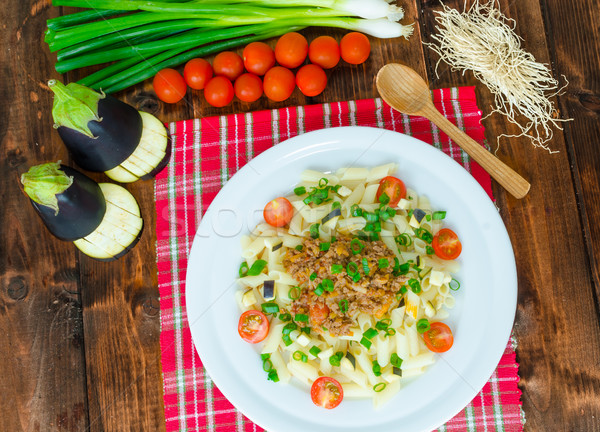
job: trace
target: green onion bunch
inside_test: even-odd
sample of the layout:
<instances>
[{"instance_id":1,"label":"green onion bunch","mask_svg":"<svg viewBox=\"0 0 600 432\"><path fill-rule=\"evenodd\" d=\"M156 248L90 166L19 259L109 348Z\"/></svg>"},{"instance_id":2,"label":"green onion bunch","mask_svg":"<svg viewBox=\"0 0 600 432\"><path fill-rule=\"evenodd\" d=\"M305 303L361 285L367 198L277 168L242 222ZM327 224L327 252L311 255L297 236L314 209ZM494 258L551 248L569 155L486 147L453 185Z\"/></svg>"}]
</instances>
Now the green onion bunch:
<instances>
[{"instance_id":1,"label":"green onion bunch","mask_svg":"<svg viewBox=\"0 0 600 432\"><path fill-rule=\"evenodd\" d=\"M397 23L403 16L402 9L383 0L171 0L152 1L132 0L53 0L53 5L87 8L88 10L50 19L45 37L51 51L57 53L56 71L62 73L84 67L103 64L103 68L80 80L79 84L109 93L117 92L151 77L161 69L182 64L193 58L201 57L311 26L340 28L358 31L380 38L409 37L413 27Z\"/></svg>"}]
</instances>

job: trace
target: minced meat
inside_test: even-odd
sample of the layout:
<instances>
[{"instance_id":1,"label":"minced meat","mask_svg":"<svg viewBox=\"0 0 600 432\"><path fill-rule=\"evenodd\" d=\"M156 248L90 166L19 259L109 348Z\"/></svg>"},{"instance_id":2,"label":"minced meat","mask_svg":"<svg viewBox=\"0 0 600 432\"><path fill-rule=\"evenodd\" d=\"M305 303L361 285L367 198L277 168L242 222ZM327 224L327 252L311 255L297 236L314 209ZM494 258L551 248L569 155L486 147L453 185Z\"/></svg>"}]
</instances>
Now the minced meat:
<instances>
[{"instance_id":1,"label":"minced meat","mask_svg":"<svg viewBox=\"0 0 600 432\"><path fill-rule=\"evenodd\" d=\"M315 330L325 329L335 336L349 335L351 327L355 326L355 319L359 313L365 313L380 319L389 309L396 300L396 294L408 279L404 276L393 276L395 254L381 241L361 241L353 245L355 250L362 249L359 253L354 254L351 248L352 238L338 237L330 246L328 251L320 251L321 240L305 239L302 250L290 249L285 256L283 264L286 269L299 283L302 290L300 296L292 304L291 309L294 314L309 314L310 324ZM322 295L317 295L313 292L325 279L330 279L334 285L333 291L324 291ZM356 283L348 273L349 263L355 263L361 278ZM341 265L343 270L336 274L332 274L332 265ZM366 276L363 267L363 259L365 257L369 270ZM346 309L347 300L347 311L343 312L340 308ZM389 265L385 267L385 259ZM380 259L383 264L380 268Z\"/></svg>"}]
</instances>

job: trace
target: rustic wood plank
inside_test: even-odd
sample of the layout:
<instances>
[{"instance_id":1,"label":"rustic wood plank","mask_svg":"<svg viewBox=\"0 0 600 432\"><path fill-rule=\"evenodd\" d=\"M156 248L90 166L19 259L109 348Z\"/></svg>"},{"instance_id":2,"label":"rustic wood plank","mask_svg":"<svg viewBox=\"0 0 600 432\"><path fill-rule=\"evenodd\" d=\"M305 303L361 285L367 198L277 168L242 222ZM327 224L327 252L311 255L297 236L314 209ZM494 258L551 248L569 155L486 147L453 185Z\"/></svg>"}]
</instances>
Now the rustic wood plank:
<instances>
[{"instance_id":1,"label":"rustic wood plank","mask_svg":"<svg viewBox=\"0 0 600 432\"><path fill-rule=\"evenodd\" d=\"M52 127L50 92L44 86L53 68L53 60L39 40L45 25L45 18L52 13L44 2L9 2L0 11L0 21L2 25L0 61L3 77L0 87L0 95L3 102L0 107L0 138L1 142L0 173L2 184L0 191L0 256L0 352L2 356L0 368L0 431L82 431L88 426L81 301L78 288L79 268L73 243L58 241L48 232L20 189L19 175L33 165L59 159L69 161L66 151Z\"/></svg>"},{"instance_id":2,"label":"rustic wood plank","mask_svg":"<svg viewBox=\"0 0 600 432\"><path fill-rule=\"evenodd\" d=\"M597 116L587 114L587 120L578 119L577 124L585 123L584 129L567 144L563 133L557 131L551 147L561 152L552 155L532 147L527 139L521 138L502 142L497 155L528 179L533 184L528 197L520 201L512 198L496 186L494 190L497 202L513 243L519 277L519 298L515 329L519 345L517 350L523 394L523 407L526 415L528 431L551 430L560 425L561 430L599 431L600 402L600 370L590 365L599 365L600 329L596 301L581 222L578 217L578 205L570 165L570 145L581 150L586 159L585 166L588 171L594 167L593 175L585 183L592 201L593 190L597 188L598 158L588 140L598 129ZM524 38L523 47L534 54L539 61L553 64L555 59L546 47L560 41L569 41L567 47L560 51L562 55L571 57L573 51L584 43L570 40L571 31L579 26L584 14L589 14L591 2L574 10L572 4L556 1L550 8L566 32L562 35L546 29L543 12L538 2L511 2L502 0L500 4L503 12L517 23L516 32ZM433 87L476 83L471 73L464 76L450 72L446 64L440 64L438 80L432 70L438 56L429 54L430 78ZM571 80L579 80L582 89L596 82L586 71L593 70L587 60L579 63L556 64L555 74L564 74ZM515 129L500 116L494 115L484 121L488 143L494 146L498 134ZM433 13L435 2L425 2L424 36L433 32ZM485 116L494 100L486 89L478 85L478 97ZM597 59L598 38L592 38L592 43L579 55L581 60L594 51ZM463 1L445 1L445 3L462 11ZM585 18L591 27L593 18ZM597 204L590 214L597 214ZM597 274L597 264L593 271Z\"/></svg>"}]
</instances>

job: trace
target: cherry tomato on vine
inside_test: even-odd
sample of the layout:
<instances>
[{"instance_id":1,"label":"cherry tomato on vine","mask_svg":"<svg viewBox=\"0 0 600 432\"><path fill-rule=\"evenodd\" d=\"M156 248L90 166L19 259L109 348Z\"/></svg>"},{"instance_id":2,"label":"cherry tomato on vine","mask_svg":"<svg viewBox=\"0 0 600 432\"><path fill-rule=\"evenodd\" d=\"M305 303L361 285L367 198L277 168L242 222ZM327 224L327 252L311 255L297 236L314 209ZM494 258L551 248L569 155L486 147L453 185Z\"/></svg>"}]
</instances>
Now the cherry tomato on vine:
<instances>
[{"instance_id":1,"label":"cherry tomato on vine","mask_svg":"<svg viewBox=\"0 0 600 432\"><path fill-rule=\"evenodd\" d=\"M158 72L153 79L153 88L158 98L162 101L168 103L175 103L181 100L185 95L187 88L186 82L179 72L169 67Z\"/></svg>"},{"instance_id":2,"label":"cherry tomato on vine","mask_svg":"<svg viewBox=\"0 0 600 432\"><path fill-rule=\"evenodd\" d=\"M237 97L241 100L245 102L253 102L257 100L262 96L263 92L263 85L261 79L257 75L250 73L244 73L238 77L235 81L234 86L235 93Z\"/></svg>"},{"instance_id":3,"label":"cherry tomato on vine","mask_svg":"<svg viewBox=\"0 0 600 432\"><path fill-rule=\"evenodd\" d=\"M338 43L332 36L319 36L310 43L308 55L311 62L320 66L325 69L330 69L337 65L340 59L340 48Z\"/></svg>"},{"instance_id":4,"label":"cherry tomato on vine","mask_svg":"<svg viewBox=\"0 0 600 432\"><path fill-rule=\"evenodd\" d=\"M291 220L293 216L293 206L287 199L283 197L274 199L267 203L264 209L263 214L265 221L270 225L276 227L282 227L288 224Z\"/></svg>"},{"instance_id":5,"label":"cherry tomato on vine","mask_svg":"<svg viewBox=\"0 0 600 432\"><path fill-rule=\"evenodd\" d=\"M344 61L351 64L360 64L367 60L369 56L371 48L369 40L364 34L357 32L352 32L345 35L340 42L341 56Z\"/></svg>"},{"instance_id":6,"label":"cherry tomato on vine","mask_svg":"<svg viewBox=\"0 0 600 432\"><path fill-rule=\"evenodd\" d=\"M293 73L288 69L280 66L276 66L267 71L264 77L263 84L264 94L270 99L277 102L283 101L289 98L293 92L295 87L295 78Z\"/></svg>"},{"instance_id":7,"label":"cherry tomato on vine","mask_svg":"<svg viewBox=\"0 0 600 432\"><path fill-rule=\"evenodd\" d=\"M406 188L404 183L399 179L395 177L391 176L387 176L380 181L379 187L376 196L378 203L381 196L385 193L389 199L388 207L395 207L401 199L406 197Z\"/></svg>"},{"instance_id":8,"label":"cherry tomato on vine","mask_svg":"<svg viewBox=\"0 0 600 432\"><path fill-rule=\"evenodd\" d=\"M245 47L243 51L243 62L247 71L257 75L262 76L271 68L275 65L275 54L272 48L264 42L252 42Z\"/></svg>"},{"instance_id":9,"label":"cherry tomato on vine","mask_svg":"<svg viewBox=\"0 0 600 432\"><path fill-rule=\"evenodd\" d=\"M295 32L290 32L281 36L277 42L275 48L275 56L278 63L287 68L295 68L301 65L304 61L308 53L308 43L305 37L299 33Z\"/></svg>"},{"instance_id":10,"label":"cherry tomato on vine","mask_svg":"<svg viewBox=\"0 0 600 432\"><path fill-rule=\"evenodd\" d=\"M214 107L223 107L229 104L233 100L234 90L232 83L226 78L222 76L216 76L207 83L204 90L204 95L207 102Z\"/></svg>"},{"instance_id":11,"label":"cherry tomato on vine","mask_svg":"<svg viewBox=\"0 0 600 432\"><path fill-rule=\"evenodd\" d=\"M186 63L183 74L185 81L190 88L198 90L204 89L205 85L213 77L213 69L209 62L201 58L194 58Z\"/></svg>"},{"instance_id":12,"label":"cherry tomato on vine","mask_svg":"<svg viewBox=\"0 0 600 432\"><path fill-rule=\"evenodd\" d=\"M441 322L434 322L430 324L430 329L423 334L424 341L429 350L433 352L439 353L448 351L453 346L453 335L451 329L445 324Z\"/></svg>"},{"instance_id":13,"label":"cherry tomato on vine","mask_svg":"<svg viewBox=\"0 0 600 432\"><path fill-rule=\"evenodd\" d=\"M457 234L453 231L447 228L443 228L434 235L432 242L432 246L436 255L440 258L446 260L454 260L462 253L462 246Z\"/></svg>"},{"instance_id":14,"label":"cherry tomato on vine","mask_svg":"<svg viewBox=\"0 0 600 432\"><path fill-rule=\"evenodd\" d=\"M301 92L306 96L313 97L311 96L316 96L323 92L327 84L327 77L323 69L319 66L315 64L308 64L301 67L296 74L296 83Z\"/></svg>"},{"instance_id":15,"label":"cherry tomato on vine","mask_svg":"<svg viewBox=\"0 0 600 432\"><path fill-rule=\"evenodd\" d=\"M223 51L215 56L213 63L214 74L218 76L223 76L233 81L244 72L244 64L242 58L237 53L230 51Z\"/></svg>"},{"instance_id":16,"label":"cherry tomato on vine","mask_svg":"<svg viewBox=\"0 0 600 432\"><path fill-rule=\"evenodd\" d=\"M343 396L343 389L340 383L336 379L329 377L321 376L314 381L311 387L311 399L315 405L328 409L332 409L338 406L342 402Z\"/></svg>"},{"instance_id":17,"label":"cherry tomato on vine","mask_svg":"<svg viewBox=\"0 0 600 432\"><path fill-rule=\"evenodd\" d=\"M238 325L238 333L243 340L249 343L258 343L262 341L267 337L269 330L269 322L264 313L256 310L249 310L241 314Z\"/></svg>"}]
</instances>

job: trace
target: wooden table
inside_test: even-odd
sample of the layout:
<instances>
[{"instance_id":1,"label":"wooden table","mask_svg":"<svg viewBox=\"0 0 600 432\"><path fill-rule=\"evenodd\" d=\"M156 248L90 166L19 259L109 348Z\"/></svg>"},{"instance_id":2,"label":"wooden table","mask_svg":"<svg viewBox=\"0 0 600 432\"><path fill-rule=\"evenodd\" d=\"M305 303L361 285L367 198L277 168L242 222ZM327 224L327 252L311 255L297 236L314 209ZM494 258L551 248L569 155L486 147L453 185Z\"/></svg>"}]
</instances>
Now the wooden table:
<instances>
[{"instance_id":1,"label":"wooden table","mask_svg":"<svg viewBox=\"0 0 600 432\"><path fill-rule=\"evenodd\" d=\"M53 69L55 57L43 42L46 19L66 12L45 0L12 0L2 7L1 94L0 231L0 431L164 431L159 336L160 329L155 258L153 181L145 181L127 186L140 201L147 228L135 250L114 263L97 262L79 253L71 243L58 241L46 231L19 188L18 176L32 165L60 159L69 164L70 159L51 123L52 97L44 83L51 78L61 78ZM600 431L600 245L600 33L600 3L596 0L500 0L501 10L516 21L516 30L524 39L523 45L541 61L551 64L555 76L565 75L571 84L557 102L563 117L574 117L562 133L558 130L551 145L556 154L533 148L526 139L513 139L500 147L498 156L532 182L531 193L523 200L515 200L494 184L498 207L514 245L519 279L519 296L515 327L523 403L529 431ZM340 66L331 74L330 85L321 96L307 100L297 92L286 104L292 105L375 97L374 76L381 66L394 60L406 63L429 77L432 88L477 84L479 104L487 114L493 98L470 74L463 76L440 64L439 79L434 72L437 58L422 43L434 31L433 10L440 7L437 0L404 0L408 21L417 21L412 39L375 41L369 63L359 67ZM224 109L209 108L198 92L189 92L184 102L169 106L157 101L148 81L116 95L166 121L281 106L264 100L251 105L236 103ZM495 143L497 134L514 130L501 116L494 115L484 121L488 142ZM309 30L308 35L344 33L336 31ZM447 0L448 5L462 9L462 0ZM79 78L78 72L62 78L68 81Z\"/></svg>"}]
</instances>

